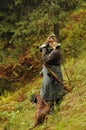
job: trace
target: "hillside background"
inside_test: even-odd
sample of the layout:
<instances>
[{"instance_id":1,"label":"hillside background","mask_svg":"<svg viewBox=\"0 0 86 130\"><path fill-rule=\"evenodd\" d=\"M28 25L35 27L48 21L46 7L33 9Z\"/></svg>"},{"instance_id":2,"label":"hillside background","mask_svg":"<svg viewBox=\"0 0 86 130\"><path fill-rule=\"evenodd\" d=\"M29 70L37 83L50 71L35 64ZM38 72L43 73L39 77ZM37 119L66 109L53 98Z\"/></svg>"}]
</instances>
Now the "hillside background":
<instances>
[{"instance_id":1,"label":"hillside background","mask_svg":"<svg viewBox=\"0 0 86 130\"><path fill-rule=\"evenodd\" d=\"M48 120L41 126L39 126L35 129L40 130L86 130L86 70L86 38L86 4L85 0L10 0L8 1L4 0L0 0L0 130L27 130L33 126L34 118L35 105L32 105L29 100L32 93L40 92L41 82L42 84L42 78L39 74L42 67L41 54L39 47L42 43L43 44L49 34L55 33L57 37L59 42L61 43L61 47L63 59L63 63L61 67L64 79L64 81L68 84L73 88L71 92L66 94L63 99L59 106L55 106L55 112L51 115L49 115ZM67 76L65 72L65 68L70 80L68 82Z\"/></svg>"}]
</instances>

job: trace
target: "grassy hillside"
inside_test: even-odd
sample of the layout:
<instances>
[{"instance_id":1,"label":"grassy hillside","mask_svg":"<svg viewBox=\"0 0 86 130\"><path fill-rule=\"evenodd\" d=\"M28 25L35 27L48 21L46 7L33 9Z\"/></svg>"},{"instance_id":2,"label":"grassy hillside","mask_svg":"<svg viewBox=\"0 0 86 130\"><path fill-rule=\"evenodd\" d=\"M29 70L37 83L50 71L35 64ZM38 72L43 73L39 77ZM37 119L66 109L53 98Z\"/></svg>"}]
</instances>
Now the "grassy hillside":
<instances>
[{"instance_id":1,"label":"grassy hillside","mask_svg":"<svg viewBox=\"0 0 86 130\"><path fill-rule=\"evenodd\" d=\"M44 124L37 127L36 130L86 130L86 70L86 63L85 65L86 57L86 51L85 53L86 47L86 43L85 45L86 39L86 32L85 28L86 24L86 13L85 9L81 10L78 10L72 14L69 18L67 22L61 30L60 33L61 35L62 47L64 55L62 56L65 58L64 63L67 72L70 80L70 83L73 88L71 92L66 94L63 99L60 105L61 106L55 105L55 109L54 113L48 116L48 120ZM27 130L34 125L34 114L36 107L36 105L30 103L30 95L33 93L39 92L41 87L42 79L38 73L39 73L38 68L41 69L39 60L41 55L39 51L34 47L36 46L40 44L42 44L37 41L34 45L35 46L30 46L31 51L29 50L28 54L25 55L23 48L21 53L21 46L19 51L15 49L11 50L5 51L5 53L1 51L2 58L0 59L2 60L0 64L7 64L13 62L13 66L11 75L9 75L8 79L14 78L16 81L16 79L20 79L21 81L25 81L26 83L21 85L20 82L17 84L13 81L11 86L12 90L15 90L12 88L14 88L18 89L16 91L10 91L10 92L5 90L3 94L0 97L0 130ZM68 82L67 79L63 65L62 64L62 69L63 75L65 82ZM10 67L5 66L5 70L10 71L7 70L11 70ZM15 71L14 67L15 68L18 63L18 66L16 71ZM7 83L2 84L5 87L7 87ZM35 75L34 76L33 80L32 78L30 74L31 74ZM26 76L28 81L29 77L31 79L27 82L26 81ZM21 68L20 66L19 62L20 64L21 62ZM4 69L3 65L2 67ZM20 55L23 54L22 56ZM18 87L19 84L19 89ZM1 81L0 84L1 85Z\"/></svg>"},{"instance_id":2,"label":"grassy hillside","mask_svg":"<svg viewBox=\"0 0 86 130\"><path fill-rule=\"evenodd\" d=\"M65 95L63 100L60 105L61 106L56 106L55 104L55 112L52 114L48 116L48 120L42 125L37 127L36 130L86 130L86 76L85 78L86 72L85 73L86 67L85 62L86 60L85 53L83 53L76 61L73 59L67 60L65 66L71 81L71 84L73 88L72 92L69 93ZM34 118L34 114L36 105L35 104L31 104L29 100L32 93L39 92L42 80L43 79L39 76L37 77L36 77L28 84L16 92L14 93L5 92L5 95L1 96L0 99L0 130L29 130L27 129L33 126ZM63 66L62 65L63 77L64 75L64 80L67 80L64 70Z\"/></svg>"}]
</instances>

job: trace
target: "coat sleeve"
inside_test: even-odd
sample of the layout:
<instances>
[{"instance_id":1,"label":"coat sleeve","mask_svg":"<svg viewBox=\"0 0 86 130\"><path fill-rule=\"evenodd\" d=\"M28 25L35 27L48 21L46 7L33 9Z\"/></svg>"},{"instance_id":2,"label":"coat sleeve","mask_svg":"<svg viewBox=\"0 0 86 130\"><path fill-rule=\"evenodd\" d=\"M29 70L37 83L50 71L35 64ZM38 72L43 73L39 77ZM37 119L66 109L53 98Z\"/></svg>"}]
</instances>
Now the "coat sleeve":
<instances>
[{"instance_id":1,"label":"coat sleeve","mask_svg":"<svg viewBox=\"0 0 86 130\"><path fill-rule=\"evenodd\" d=\"M52 50L49 54L46 49L43 49L42 52L42 59L45 64L54 65L59 64L60 60L60 53L58 49Z\"/></svg>"}]
</instances>

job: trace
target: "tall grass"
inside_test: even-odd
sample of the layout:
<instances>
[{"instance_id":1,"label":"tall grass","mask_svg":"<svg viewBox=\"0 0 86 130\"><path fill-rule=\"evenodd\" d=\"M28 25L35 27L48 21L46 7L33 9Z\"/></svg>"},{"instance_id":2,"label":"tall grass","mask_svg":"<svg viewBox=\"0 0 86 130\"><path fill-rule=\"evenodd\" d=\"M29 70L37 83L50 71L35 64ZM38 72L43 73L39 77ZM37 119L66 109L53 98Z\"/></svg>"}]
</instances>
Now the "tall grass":
<instances>
[{"instance_id":1,"label":"tall grass","mask_svg":"<svg viewBox=\"0 0 86 130\"><path fill-rule=\"evenodd\" d=\"M47 122L44 122L44 124L37 127L36 130L86 130L86 77L85 79L86 71L85 73L86 67L85 63L86 59L85 54L84 52L76 61L74 59L68 60L67 60L65 65L66 69L71 81L71 85L73 86L73 91L65 95L63 100L60 105L61 106L55 105L55 109L54 113L48 116L48 118ZM33 81L14 93L6 93L5 96L0 97L0 130L27 130L34 125L34 114L36 105L30 103L29 98L30 100L30 95L33 93L39 92L41 85L42 80L41 77L35 77ZM64 70L62 70L63 72L64 79L67 80Z\"/></svg>"}]
</instances>

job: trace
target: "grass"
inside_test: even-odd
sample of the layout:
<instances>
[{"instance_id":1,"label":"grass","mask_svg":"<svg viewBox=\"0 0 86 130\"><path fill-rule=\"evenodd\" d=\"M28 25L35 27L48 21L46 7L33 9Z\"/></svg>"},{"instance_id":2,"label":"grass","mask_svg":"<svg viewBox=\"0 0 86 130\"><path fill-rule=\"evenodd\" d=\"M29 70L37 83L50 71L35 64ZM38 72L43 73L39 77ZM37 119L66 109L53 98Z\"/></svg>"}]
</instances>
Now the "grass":
<instances>
[{"instance_id":1,"label":"grass","mask_svg":"<svg viewBox=\"0 0 86 130\"><path fill-rule=\"evenodd\" d=\"M55 109L54 113L48 116L48 118L47 122L44 122L44 124L37 127L35 130L86 130L86 87L85 72L86 68L85 63L86 59L81 57L79 57L76 64L75 63L74 59L67 61L67 63L65 66L69 76L70 76L71 81L73 88L72 92L69 93L65 95L63 100L60 105L60 106L55 105ZM41 77L35 77L31 82L19 90L13 93L5 92L5 95L1 96L0 99L0 130L27 130L31 127L33 126L34 120L34 114L36 105L35 104L31 104L29 100L30 99L30 95L33 93L39 92L41 85L42 80ZM67 80L67 79L63 70L64 79ZM72 68L70 67L75 66Z\"/></svg>"}]
</instances>

